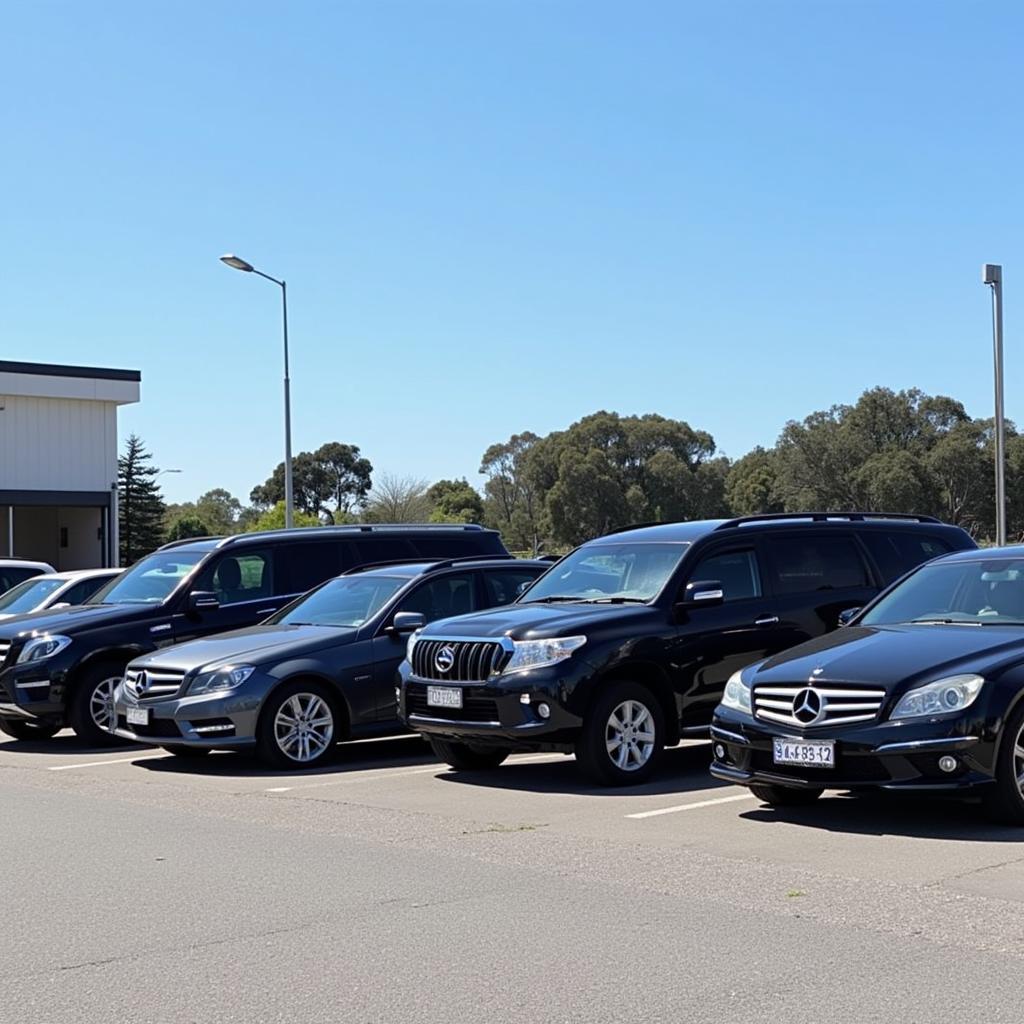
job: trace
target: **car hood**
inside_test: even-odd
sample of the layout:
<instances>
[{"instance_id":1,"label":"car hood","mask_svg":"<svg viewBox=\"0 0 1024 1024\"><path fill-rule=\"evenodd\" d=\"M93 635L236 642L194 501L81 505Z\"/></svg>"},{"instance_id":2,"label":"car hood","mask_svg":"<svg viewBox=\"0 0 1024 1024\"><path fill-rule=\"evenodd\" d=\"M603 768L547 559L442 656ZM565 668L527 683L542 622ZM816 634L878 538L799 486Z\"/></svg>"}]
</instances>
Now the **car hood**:
<instances>
[{"instance_id":1,"label":"car hood","mask_svg":"<svg viewBox=\"0 0 1024 1024\"><path fill-rule=\"evenodd\" d=\"M57 609L47 609L10 617L0 622L0 640L12 640L20 634L44 633L73 635L94 628L131 622L153 618L155 605L83 605Z\"/></svg>"},{"instance_id":2,"label":"car hood","mask_svg":"<svg viewBox=\"0 0 1024 1024\"><path fill-rule=\"evenodd\" d=\"M1011 665L1024 661L1024 628L1007 626L938 625L894 625L874 627L846 627L793 648L762 662L748 682L755 685L802 682L827 683L859 683L879 686L890 692L903 685L911 685L962 673L974 673L988 677L995 676Z\"/></svg>"},{"instance_id":3,"label":"car hood","mask_svg":"<svg viewBox=\"0 0 1024 1024\"><path fill-rule=\"evenodd\" d=\"M517 640L546 639L584 633L593 628L628 626L651 616L651 608L643 605L579 604L569 602L547 605L534 603L518 604L433 622L424 628L423 635L429 637L496 638L506 636Z\"/></svg>"},{"instance_id":4,"label":"car hood","mask_svg":"<svg viewBox=\"0 0 1024 1024\"><path fill-rule=\"evenodd\" d=\"M276 625L260 625L197 639L142 656L132 661L132 667L171 670L185 672L207 669L229 664L251 664L258 665L313 653L329 647L334 647L352 642L357 634L356 628L344 628L280 624Z\"/></svg>"}]
</instances>

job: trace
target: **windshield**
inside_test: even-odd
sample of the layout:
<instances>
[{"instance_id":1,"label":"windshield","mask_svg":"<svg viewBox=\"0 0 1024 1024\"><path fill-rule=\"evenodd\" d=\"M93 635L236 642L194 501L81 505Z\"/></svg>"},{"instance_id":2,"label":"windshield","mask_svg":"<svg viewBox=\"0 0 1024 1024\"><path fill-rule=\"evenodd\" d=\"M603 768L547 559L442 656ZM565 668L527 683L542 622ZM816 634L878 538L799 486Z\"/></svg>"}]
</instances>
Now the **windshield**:
<instances>
[{"instance_id":1,"label":"windshield","mask_svg":"<svg viewBox=\"0 0 1024 1024\"><path fill-rule=\"evenodd\" d=\"M1024 559L987 559L976 561L931 564L922 568L884 597L859 620L858 625L913 624L1024 625Z\"/></svg>"},{"instance_id":2,"label":"windshield","mask_svg":"<svg viewBox=\"0 0 1024 1024\"><path fill-rule=\"evenodd\" d=\"M38 607L45 598L59 588L66 581L57 579L51 579L44 576L30 579L18 584L0 596L0 613L11 614L30 612Z\"/></svg>"},{"instance_id":3,"label":"windshield","mask_svg":"<svg viewBox=\"0 0 1024 1024\"><path fill-rule=\"evenodd\" d=\"M409 581L403 577L355 576L331 580L300 600L278 616L268 621L289 625L314 625L340 627L357 627L375 615L392 596Z\"/></svg>"},{"instance_id":4,"label":"windshield","mask_svg":"<svg viewBox=\"0 0 1024 1024\"><path fill-rule=\"evenodd\" d=\"M206 555L206 551L191 551L173 550L165 552L157 552L142 559L96 593L87 604L154 604L163 602Z\"/></svg>"},{"instance_id":5,"label":"windshield","mask_svg":"<svg viewBox=\"0 0 1024 1024\"><path fill-rule=\"evenodd\" d=\"M678 565L688 545L684 543L624 543L588 544L574 551L543 576L519 599L519 603L571 601L596 602L646 602L652 600L663 588Z\"/></svg>"}]
</instances>

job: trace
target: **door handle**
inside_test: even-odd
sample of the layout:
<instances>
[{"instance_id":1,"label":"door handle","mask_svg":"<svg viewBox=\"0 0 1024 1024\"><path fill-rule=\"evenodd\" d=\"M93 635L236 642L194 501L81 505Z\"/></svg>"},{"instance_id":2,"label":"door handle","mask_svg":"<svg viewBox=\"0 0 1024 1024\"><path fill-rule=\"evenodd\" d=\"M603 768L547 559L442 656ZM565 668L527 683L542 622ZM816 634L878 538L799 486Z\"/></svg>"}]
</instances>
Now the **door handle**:
<instances>
[{"instance_id":1,"label":"door handle","mask_svg":"<svg viewBox=\"0 0 1024 1024\"><path fill-rule=\"evenodd\" d=\"M779 616L762 616L754 620L754 625L758 627L766 627L776 625L779 623Z\"/></svg>"}]
</instances>

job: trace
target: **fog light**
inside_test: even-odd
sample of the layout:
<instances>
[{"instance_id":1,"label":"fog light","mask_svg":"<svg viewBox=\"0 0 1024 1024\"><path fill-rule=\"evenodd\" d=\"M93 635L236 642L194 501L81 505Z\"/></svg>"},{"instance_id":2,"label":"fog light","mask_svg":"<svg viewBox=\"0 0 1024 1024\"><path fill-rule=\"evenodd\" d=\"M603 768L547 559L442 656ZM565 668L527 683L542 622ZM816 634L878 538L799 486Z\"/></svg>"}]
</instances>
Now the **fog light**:
<instances>
[{"instance_id":1,"label":"fog light","mask_svg":"<svg viewBox=\"0 0 1024 1024\"><path fill-rule=\"evenodd\" d=\"M713 750L715 758L720 761L725 759L726 750L723 744L717 742L714 746Z\"/></svg>"},{"instance_id":2,"label":"fog light","mask_svg":"<svg viewBox=\"0 0 1024 1024\"><path fill-rule=\"evenodd\" d=\"M522 693L520 696L520 703L528 706L531 702L530 693Z\"/></svg>"},{"instance_id":3,"label":"fog light","mask_svg":"<svg viewBox=\"0 0 1024 1024\"><path fill-rule=\"evenodd\" d=\"M543 702L537 705L537 712L540 718L544 719L548 719L550 715L550 706L546 703Z\"/></svg>"},{"instance_id":4,"label":"fog light","mask_svg":"<svg viewBox=\"0 0 1024 1024\"><path fill-rule=\"evenodd\" d=\"M956 770L958 763L957 759L954 757L949 755L945 755L939 758L938 765L943 772L950 773Z\"/></svg>"}]
</instances>

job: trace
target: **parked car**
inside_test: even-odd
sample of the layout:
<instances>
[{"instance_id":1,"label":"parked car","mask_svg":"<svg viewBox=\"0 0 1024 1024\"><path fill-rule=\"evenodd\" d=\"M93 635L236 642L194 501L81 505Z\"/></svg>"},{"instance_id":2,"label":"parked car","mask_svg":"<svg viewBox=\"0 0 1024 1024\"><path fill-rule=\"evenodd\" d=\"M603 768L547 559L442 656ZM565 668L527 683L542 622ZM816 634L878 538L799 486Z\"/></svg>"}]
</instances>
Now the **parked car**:
<instances>
[{"instance_id":1,"label":"parked car","mask_svg":"<svg viewBox=\"0 0 1024 1024\"><path fill-rule=\"evenodd\" d=\"M401 715L410 727L428 736L438 756L459 770L497 766L514 750L573 751L586 772L599 783L613 785L639 782L653 770L661 749L687 735L705 735L726 682L737 669L834 629L843 610L867 603L890 579L939 554L975 546L967 532L926 517L849 514L767 516L650 526L606 535L575 550L531 586L514 606L433 624L409 641L409 660L401 666Z\"/></svg>"},{"instance_id":2,"label":"parked car","mask_svg":"<svg viewBox=\"0 0 1024 1024\"><path fill-rule=\"evenodd\" d=\"M21 614L52 608L82 605L103 586L123 570L116 569L95 569L60 572L50 572L27 579L0 595L0 620L5 620Z\"/></svg>"},{"instance_id":3,"label":"parked car","mask_svg":"<svg viewBox=\"0 0 1024 1024\"><path fill-rule=\"evenodd\" d=\"M42 574L55 572L54 568L46 562L28 560L11 557L0 557L0 595L23 581Z\"/></svg>"},{"instance_id":4,"label":"parked car","mask_svg":"<svg viewBox=\"0 0 1024 1024\"><path fill-rule=\"evenodd\" d=\"M33 613L0 622L0 730L19 739L51 736L68 723L82 739L95 743L108 742L113 690L129 660L160 647L258 623L312 587L356 565L390 559L508 555L498 534L474 525L363 525L261 532L222 538L188 539L169 544L136 563L78 608Z\"/></svg>"},{"instance_id":5,"label":"parked car","mask_svg":"<svg viewBox=\"0 0 1024 1024\"><path fill-rule=\"evenodd\" d=\"M393 564L357 569L324 583L260 625L179 645L132 660L115 692L115 733L122 738L157 744L178 756L203 755L215 749L255 749L262 760L276 767L313 767L330 757L337 742L362 736L401 732L395 693L396 670L403 659L407 637L430 621L512 602L521 588L549 568L549 563L501 557Z\"/></svg>"},{"instance_id":6,"label":"parked car","mask_svg":"<svg viewBox=\"0 0 1024 1024\"><path fill-rule=\"evenodd\" d=\"M826 789L854 790L867 787L979 797L994 821L1024 826L1024 546L953 553L926 564L878 597L838 633L811 641L732 675L712 724L714 776L748 786L757 797L772 805L809 804Z\"/></svg>"}]
</instances>

